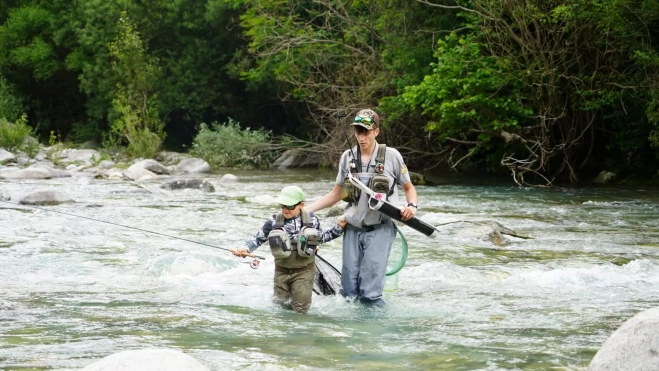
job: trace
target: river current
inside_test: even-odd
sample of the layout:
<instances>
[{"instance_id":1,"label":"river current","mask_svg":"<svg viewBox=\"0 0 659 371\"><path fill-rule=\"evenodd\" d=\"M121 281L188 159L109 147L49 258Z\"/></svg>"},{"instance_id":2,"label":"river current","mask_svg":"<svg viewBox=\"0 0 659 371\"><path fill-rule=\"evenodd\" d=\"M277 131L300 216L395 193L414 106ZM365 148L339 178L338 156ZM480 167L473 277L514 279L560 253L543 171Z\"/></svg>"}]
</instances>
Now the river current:
<instances>
[{"instance_id":1,"label":"river current","mask_svg":"<svg viewBox=\"0 0 659 371\"><path fill-rule=\"evenodd\" d=\"M112 353L139 348L170 348L185 352L213 370L584 370L600 346L622 323L640 311L659 305L659 189L646 187L596 187L561 190L521 189L509 183L468 182L436 177L441 185L419 187L419 218L438 227L441 235L433 240L403 225L401 229L410 247L406 266L388 281L385 308L366 308L337 296L315 296L308 315L297 314L271 304L273 262L266 246L256 251L268 258L255 270L223 249L241 246L275 210L274 200L283 185L301 185L311 202L332 188L335 175L333 171L237 171L238 183L220 183L221 174L207 176L217 191L168 191L158 187L167 179L145 182L97 180L84 176L38 181L0 182L0 192L13 200L0 203L0 370L78 370ZM15 204L21 197L40 189L57 189L69 194L77 203L35 208ZM485 224L494 221L532 240L506 236L505 244L497 246L488 239ZM339 239L322 246L321 255L340 269L341 248ZM318 213L325 228L336 222L336 217L325 217L326 210ZM219 248L194 243L172 237L202 242Z\"/></svg>"}]
</instances>

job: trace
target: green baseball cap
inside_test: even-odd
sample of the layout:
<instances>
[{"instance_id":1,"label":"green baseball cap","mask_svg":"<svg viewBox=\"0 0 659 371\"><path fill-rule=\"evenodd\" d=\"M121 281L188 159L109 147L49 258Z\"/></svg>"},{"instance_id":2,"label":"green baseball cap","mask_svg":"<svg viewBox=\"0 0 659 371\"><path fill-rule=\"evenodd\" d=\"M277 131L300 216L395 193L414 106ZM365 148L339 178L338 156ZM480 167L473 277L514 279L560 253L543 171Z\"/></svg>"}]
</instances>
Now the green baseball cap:
<instances>
[{"instance_id":1,"label":"green baseball cap","mask_svg":"<svg viewBox=\"0 0 659 371\"><path fill-rule=\"evenodd\" d=\"M282 189L277 199L277 203L283 205L288 206L292 206L297 204L305 200L304 193L300 187L294 186L287 186Z\"/></svg>"}]
</instances>

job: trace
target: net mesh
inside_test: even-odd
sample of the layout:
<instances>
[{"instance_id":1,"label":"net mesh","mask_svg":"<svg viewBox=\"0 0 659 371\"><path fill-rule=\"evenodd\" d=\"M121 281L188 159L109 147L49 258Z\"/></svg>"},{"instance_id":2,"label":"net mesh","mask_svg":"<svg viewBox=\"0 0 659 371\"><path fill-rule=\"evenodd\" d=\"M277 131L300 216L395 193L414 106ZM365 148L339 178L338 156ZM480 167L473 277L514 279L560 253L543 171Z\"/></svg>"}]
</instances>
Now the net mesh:
<instances>
[{"instance_id":1,"label":"net mesh","mask_svg":"<svg viewBox=\"0 0 659 371\"><path fill-rule=\"evenodd\" d=\"M341 273L332 265L319 255L316 255L315 264L316 272L313 290L317 295L335 295L339 293L341 282Z\"/></svg>"}]
</instances>

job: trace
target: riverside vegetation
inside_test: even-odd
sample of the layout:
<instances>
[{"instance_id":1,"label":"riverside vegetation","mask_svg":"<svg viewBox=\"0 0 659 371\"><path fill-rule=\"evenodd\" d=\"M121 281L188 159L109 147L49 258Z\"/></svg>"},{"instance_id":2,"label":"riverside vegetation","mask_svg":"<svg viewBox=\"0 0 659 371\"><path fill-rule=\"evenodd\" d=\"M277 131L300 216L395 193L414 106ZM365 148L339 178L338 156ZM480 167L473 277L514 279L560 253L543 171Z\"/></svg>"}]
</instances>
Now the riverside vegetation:
<instances>
[{"instance_id":1,"label":"riverside vegetation","mask_svg":"<svg viewBox=\"0 0 659 371\"><path fill-rule=\"evenodd\" d=\"M288 147L323 153L326 163L334 163L346 146L346 123L340 126L337 114L351 114L367 106L380 112L385 130L380 140L399 149L411 167L426 170L438 167L508 174L520 185L544 186L587 181L603 170L615 172L619 178L656 178L659 170L659 28L659 5L654 0L623 0L611 3L597 0L514 1L474 0L446 5L432 0L335 1L215 0L169 2L157 0L148 3L92 0L69 2L14 0L0 5L0 116L3 120L5 139L26 125L33 136L46 143L52 135L69 144L97 140L110 153L122 152L131 157L151 157L161 148L195 151L216 166L262 167Z\"/></svg>"}]
</instances>

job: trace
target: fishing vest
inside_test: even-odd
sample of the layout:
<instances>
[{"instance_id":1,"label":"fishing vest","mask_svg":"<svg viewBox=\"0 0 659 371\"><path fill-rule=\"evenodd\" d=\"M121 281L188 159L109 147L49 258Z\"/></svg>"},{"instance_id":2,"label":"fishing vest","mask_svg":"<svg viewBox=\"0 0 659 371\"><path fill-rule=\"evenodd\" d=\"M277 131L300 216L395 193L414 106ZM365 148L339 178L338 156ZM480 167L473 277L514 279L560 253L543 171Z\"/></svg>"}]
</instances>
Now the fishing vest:
<instances>
[{"instance_id":1,"label":"fishing vest","mask_svg":"<svg viewBox=\"0 0 659 371\"><path fill-rule=\"evenodd\" d=\"M302 226L296 238L291 240L285 228L285 219L283 213L279 212L275 217L275 221L273 227L268 236L268 241L276 264L286 268L299 268L304 267L314 261L316 248L320 243L320 238L319 231L314 228L310 212L303 208L300 213Z\"/></svg>"},{"instance_id":2,"label":"fishing vest","mask_svg":"<svg viewBox=\"0 0 659 371\"><path fill-rule=\"evenodd\" d=\"M390 188L388 179L384 174L386 154L386 144L379 144L378 150L376 155L375 164L375 173L369 182L368 187L376 193L386 194L386 201L393 193L395 184ZM361 194L361 190L350 182L347 177L344 181L342 192L342 200L352 204L357 203ZM358 159L351 160L350 171L354 176L361 171L361 155L359 147L357 147ZM353 154L351 150L349 154Z\"/></svg>"}]
</instances>

